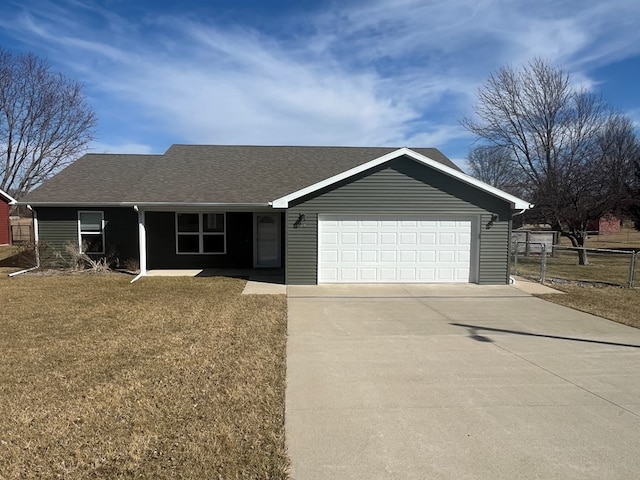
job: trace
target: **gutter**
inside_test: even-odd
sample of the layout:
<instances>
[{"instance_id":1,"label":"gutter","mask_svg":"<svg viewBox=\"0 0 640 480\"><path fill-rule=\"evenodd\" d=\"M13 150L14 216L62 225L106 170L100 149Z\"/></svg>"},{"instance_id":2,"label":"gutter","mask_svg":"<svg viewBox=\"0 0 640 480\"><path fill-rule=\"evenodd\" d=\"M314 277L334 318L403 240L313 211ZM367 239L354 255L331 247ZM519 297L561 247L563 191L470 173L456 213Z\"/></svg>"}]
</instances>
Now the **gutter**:
<instances>
[{"instance_id":1,"label":"gutter","mask_svg":"<svg viewBox=\"0 0 640 480\"><path fill-rule=\"evenodd\" d=\"M133 201L119 202L85 202L81 201L47 202L29 202L30 206L51 207L73 207L77 206L104 207L146 207L199 208L206 208L210 207L223 208L258 208L271 207L270 202L250 203L237 203L199 202L137 202ZM27 202L20 201L16 202L21 205L27 205Z\"/></svg>"},{"instance_id":2,"label":"gutter","mask_svg":"<svg viewBox=\"0 0 640 480\"><path fill-rule=\"evenodd\" d=\"M513 217L523 214L526 211L533 208L536 205L532 204L528 204L530 205L525 209L520 209L516 211L512 214L512 218Z\"/></svg>"}]
</instances>

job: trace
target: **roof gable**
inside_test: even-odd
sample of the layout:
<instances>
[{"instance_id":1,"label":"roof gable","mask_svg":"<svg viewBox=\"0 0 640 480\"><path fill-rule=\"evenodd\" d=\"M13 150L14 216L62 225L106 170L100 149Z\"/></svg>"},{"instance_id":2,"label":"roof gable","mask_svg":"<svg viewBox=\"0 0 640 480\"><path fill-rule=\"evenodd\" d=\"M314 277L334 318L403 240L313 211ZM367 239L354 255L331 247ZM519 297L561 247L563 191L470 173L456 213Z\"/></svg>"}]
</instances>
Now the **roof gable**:
<instances>
[{"instance_id":1,"label":"roof gable","mask_svg":"<svg viewBox=\"0 0 640 480\"><path fill-rule=\"evenodd\" d=\"M529 209L532 206L526 201L518 198L472 177L460 171L459 169L448 166L410 149L403 147L346 171L321 181L275 200L272 202L273 208L288 208L290 202L304 196L363 172L367 170L391 161L402 156L406 156L414 160L479 189L499 198L511 203L514 209L521 210Z\"/></svg>"}]
</instances>

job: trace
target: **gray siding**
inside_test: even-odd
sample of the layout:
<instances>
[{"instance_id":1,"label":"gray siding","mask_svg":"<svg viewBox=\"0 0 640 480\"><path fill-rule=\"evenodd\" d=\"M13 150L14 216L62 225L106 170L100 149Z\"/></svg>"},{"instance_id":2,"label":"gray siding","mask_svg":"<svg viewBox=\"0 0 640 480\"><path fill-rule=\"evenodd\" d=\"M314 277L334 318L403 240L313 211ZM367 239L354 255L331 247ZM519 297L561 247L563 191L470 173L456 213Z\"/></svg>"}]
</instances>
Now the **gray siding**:
<instances>
[{"instance_id":1,"label":"gray siding","mask_svg":"<svg viewBox=\"0 0 640 480\"><path fill-rule=\"evenodd\" d=\"M138 260L137 214L132 208L94 208L80 207L76 208L42 207L37 209L39 234L42 254L41 259L43 265L63 265L68 257L65 247L67 243L78 245L78 210L104 211L105 229L105 255L115 262L116 258L122 263L130 259ZM58 255L63 255L61 260Z\"/></svg>"},{"instance_id":2,"label":"gray siding","mask_svg":"<svg viewBox=\"0 0 640 480\"><path fill-rule=\"evenodd\" d=\"M480 217L479 261L478 282L482 284L504 284L508 282L508 263L510 208L508 203L410 159L403 157L363 173L299 200L289 208L286 217L286 242L287 246L286 279L287 284L317 284L317 224L318 214L411 214L446 218L457 217ZM489 229L484 228L493 214L498 214L500 219ZM306 217L305 222L296 229L295 224L301 213Z\"/></svg>"}]
</instances>

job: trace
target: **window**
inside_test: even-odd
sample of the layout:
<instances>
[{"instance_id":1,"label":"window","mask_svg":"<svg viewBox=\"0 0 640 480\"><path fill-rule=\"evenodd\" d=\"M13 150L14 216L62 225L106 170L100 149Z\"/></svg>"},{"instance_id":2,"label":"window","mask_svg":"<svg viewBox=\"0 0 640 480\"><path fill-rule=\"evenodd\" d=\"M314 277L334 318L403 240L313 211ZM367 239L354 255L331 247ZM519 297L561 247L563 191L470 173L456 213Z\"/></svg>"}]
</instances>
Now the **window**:
<instances>
[{"instance_id":1,"label":"window","mask_svg":"<svg viewBox=\"0 0 640 480\"><path fill-rule=\"evenodd\" d=\"M226 245L225 226L226 218L224 213L176 213L177 254L222 254L226 253Z\"/></svg>"},{"instance_id":2,"label":"window","mask_svg":"<svg viewBox=\"0 0 640 480\"><path fill-rule=\"evenodd\" d=\"M104 231L104 212L100 211L78 211L79 247L82 253L95 254L102 254L105 252Z\"/></svg>"}]
</instances>

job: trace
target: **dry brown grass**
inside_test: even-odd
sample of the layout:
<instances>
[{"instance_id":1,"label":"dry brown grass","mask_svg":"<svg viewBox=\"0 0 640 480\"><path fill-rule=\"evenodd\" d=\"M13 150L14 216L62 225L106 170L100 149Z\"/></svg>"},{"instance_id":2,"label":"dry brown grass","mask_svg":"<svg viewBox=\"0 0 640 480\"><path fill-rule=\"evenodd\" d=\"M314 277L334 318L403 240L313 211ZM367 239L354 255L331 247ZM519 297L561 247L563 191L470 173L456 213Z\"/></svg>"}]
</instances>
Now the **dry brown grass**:
<instances>
[{"instance_id":1,"label":"dry brown grass","mask_svg":"<svg viewBox=\"0 0 640 480\"><path fill-rule=\"evenodd\" d=\"M560 304L618 322L640 328L640 314L637 309L640 302L640 290L603 285L598 285L598 282L627 286L629 277L630 254L610 254L589 252L589 266L579 266L576 252L560 251L556 257L547 257L547 265L546 278L567 279L568 283L553 283L553 288L564 291L567 295L541 295L545 300ZM587 243L587 248L628 249L640 249L640 232L627 227L617 234L596 236L590 237ZM539 279L540 271L540 256L527 257L519 256L517 274ZM635 271L635 285L640 287L640 262L638 260ZM569 246L568 240L563 238L560 244ZM590 284L578 282L595 282Z\"/></svg>"},{"instance_id":2,"label":"dry brown grass","mask_svg":"<svg viewBox=\"0 0 640 480\"><path fill-rule=\"evenodd\" d=\"M589 265L581 267L578 263L578 256L575 251L567 250L558 250L556 257L547 257L546 278L558 278L576 281L583 281L609 283L624 286L628 285L631 258L630 254L616 253L603 253L591 251L588 252ZM589 237L586 246L591 249L640 250L640 232L630 227L624 227L620 233L607 235L597 235ZM517 270L511 273L535 278L539 278L541 258L535 254L527 258L519 254ZM636 286L640 285L640 261L637 261L635 270ZM561 237L561 246L570 247L570 243L567 238Z\"/></svg>"},{"instance_id":3,"label":"dry brown grass","mask_svg":"<svg viewBox=\"0 0 640 480\"><path fill-rule=\"evenodd\" d=\"M4 245L0 247L0 276L5 276L13 272L35 265L35 256L31 259L26 257L23 247ZM33 262L27 266L26 265L29 261Z\"/></svg>"},{"instance_id":4,"label":"dry brown grass","mask_svg":"<svg viewBox=\"0 0 640 480\"><path fill-rule=\"evenodd\" d=\"M271 479L286 478L288 465L284 440L286 305L285 296L242 296L243 280L223 278L145 278L130 286L128 275L101 275L0 277L1 310L0 325L0 478L106 478Z\"/></svg>"},{"instance_id":5,"label":"dry brown grass","mask_svg":"<svg viewBox=\"0 0 640 480\"><path fill-rule=\"evenodd\" d=\"M640 290L608 286L575 285L567 284L560 285L554 284L553 288L563 291L565 295L552 294L539 296L545 300L615 321L621 323L640 328L640 314L638 310L640 303Z\"/></svg>"}]
</instances>

